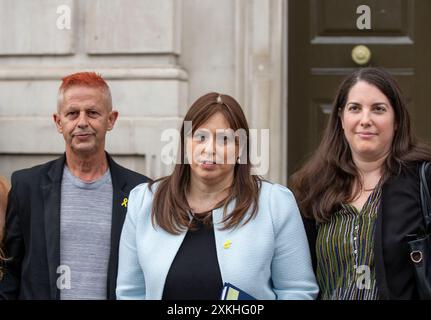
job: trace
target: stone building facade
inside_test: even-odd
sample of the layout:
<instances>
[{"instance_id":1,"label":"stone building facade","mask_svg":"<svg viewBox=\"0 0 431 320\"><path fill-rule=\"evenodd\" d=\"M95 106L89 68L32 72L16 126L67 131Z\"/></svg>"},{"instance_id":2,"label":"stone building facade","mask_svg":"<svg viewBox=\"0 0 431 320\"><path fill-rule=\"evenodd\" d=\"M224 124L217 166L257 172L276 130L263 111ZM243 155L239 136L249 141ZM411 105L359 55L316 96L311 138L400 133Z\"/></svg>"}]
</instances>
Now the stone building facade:
<instances>
[{"instance_id":1,"label":"stone building facade","mask_svg":"<svg viewBox=\"0 0 431 320\"><path fill-rule=\"evenodd\" d=\"M119 163L154 178L169 174L171 167L162 162L160 156L164 143L160 140L163 129L178 128L187 109L196 98L205 93L215 91L232 95L240 102L246 113L251 128L270 128L270 159L269 170L265 177L277 182L286 183L287 153L287 103L286 28L287 6L285 0L40 0L0 0L0 175L9 177L14 170L32 166L57 157L64 151L64 140L56 131L51 115L55 111L57 89L63 76L78 71L97 71L108 81L112 91L114 106L121 114L114 130L108 133L107 149Z\"/></svg>"}]
</instances>

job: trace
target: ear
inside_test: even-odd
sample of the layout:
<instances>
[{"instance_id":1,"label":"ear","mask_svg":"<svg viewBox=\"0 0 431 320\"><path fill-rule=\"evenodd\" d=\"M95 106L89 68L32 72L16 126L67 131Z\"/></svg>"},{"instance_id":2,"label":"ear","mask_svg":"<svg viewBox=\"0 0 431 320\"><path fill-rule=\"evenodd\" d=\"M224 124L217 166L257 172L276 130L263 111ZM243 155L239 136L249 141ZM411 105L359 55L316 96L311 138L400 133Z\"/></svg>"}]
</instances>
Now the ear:
<instances>
[{"instance_id":1,"label":"ear","mask_svg":"<svg viewBox=\"0 0 431 320\"><path fill-rule=\"evenodd\" d=\"M58 113L54 113L53 116L53 120L56 126L57 130L61 135L63 132L60 116Z\"/></svg>"},{"instance_id":2,"label":"ear","mask_svg":"<svg viewBox=\"0 0 431 320\"><path fill-rule=\"evenodd\" d=\"M114 110L110 112L108 116L108 126L107 130L110 131L112 130L114 126L119 114L118 111Z\"/></svg>"}]
</instances>

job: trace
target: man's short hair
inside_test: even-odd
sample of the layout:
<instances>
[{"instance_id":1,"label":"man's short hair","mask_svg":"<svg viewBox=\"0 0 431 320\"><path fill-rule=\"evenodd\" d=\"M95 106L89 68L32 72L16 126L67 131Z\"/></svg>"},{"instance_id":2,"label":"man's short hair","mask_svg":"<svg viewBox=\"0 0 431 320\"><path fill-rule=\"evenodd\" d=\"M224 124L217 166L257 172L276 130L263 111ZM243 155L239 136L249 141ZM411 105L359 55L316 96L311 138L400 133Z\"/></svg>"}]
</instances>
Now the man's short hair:
<instances>
[{"instance_id":1,"label":"man's short hair","mask_svg":"<svg viewBox=\"0 0 431 320\"><path fill-rule=\"evenodd\" d=\"M60 112L61 107L64 100L64 94L66 90L74 86L81 86L100 89L105 98L105 102L110 112L112 109L112 99L110 89L108 85L102 77L94 72L79 72L67 76L62 79L62 83L60 87L58 92L57 103L57 111Z\"/></svg>"}]
</instances>

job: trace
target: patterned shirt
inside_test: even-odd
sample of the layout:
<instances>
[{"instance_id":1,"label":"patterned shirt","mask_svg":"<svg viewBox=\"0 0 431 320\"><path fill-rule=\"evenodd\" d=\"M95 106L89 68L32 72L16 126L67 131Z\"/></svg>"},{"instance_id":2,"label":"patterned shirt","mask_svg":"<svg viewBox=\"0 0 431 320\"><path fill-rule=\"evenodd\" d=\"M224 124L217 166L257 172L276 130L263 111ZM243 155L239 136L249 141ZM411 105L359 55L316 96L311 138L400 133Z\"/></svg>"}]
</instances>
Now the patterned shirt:
<instances>
[{"instance_id":1,"label":"patterned shirt","mask_svg":"<svg viewBox=\"0 0 431 320\"><path fill-rule=\"evenodd\" d=\"M342 204L340 209L334 213L329 222L319 224L316 244L317 266L316 276L321 292L321 299L326 300L375 300L379 298L378 289L376 285L376 279L374 253L374 234L378 208L380 204L381 188L379 187L372 192L360 212L354 206L347 204Z\"/></svg>"}]
</instances>

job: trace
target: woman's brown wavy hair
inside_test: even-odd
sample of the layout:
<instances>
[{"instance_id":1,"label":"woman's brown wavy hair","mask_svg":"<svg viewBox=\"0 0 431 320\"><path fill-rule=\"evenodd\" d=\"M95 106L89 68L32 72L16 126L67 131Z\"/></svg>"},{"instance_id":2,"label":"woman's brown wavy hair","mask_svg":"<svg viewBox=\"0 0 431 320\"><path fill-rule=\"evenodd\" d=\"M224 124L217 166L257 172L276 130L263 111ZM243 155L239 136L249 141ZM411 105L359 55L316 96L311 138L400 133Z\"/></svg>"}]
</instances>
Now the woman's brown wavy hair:
<instances>
[{"instance_id":1,"label":"woman's brown wavy hair","mask_svg":"<svg viewBox=\"0 0 431 320\"><path fill-rule=\"evenodd\" d=\"M10 187L9 188L9 183L2 177L0 177L0 215L2 220L4 217L7 206L7 197ZM2 249L3 245L3 238L4 232L2 223L1 225L0 223L0 279L1 279L3 275L2 264L6 259Z\"/></svg>"},{"instance_id":2,"label":"woman's brown wavy hair","mask_svg":"<svg viewBox=\"0 0 431 320\"><path fill-rule=\"evenodd\" d=\"M150 183L150 190L154 183L159 182L154 196L152 208L152 221L169 233L178 234L190 227L190 208L186 199L186 194L190 181L190 166L186 161L186 156L184 152L185 140L184 124L186 120L192 122L192 133L216 113L221 113L234 131L242 128L246 133L246 145L241 156L241 164L235 163L233 183L230 189L229 196L220 203L224 208L223 229L233 228L241 223L248 210L252 208L249 216L245 220L245 224L256 214L258 207L258 200L261 178L255 175L251 175L251 166L249 152L249 129L246 118L239 103L229 95L222 95L214 92L203 95L193 103L185 116L181 130L180 149L181 163L175 165L172 174ZM227 214L227 204L235 199L235 207L231 213Z\"/></svg>"},{"instance_id":3,"label":"woman's brown wavy hair","mask_svg":"<svg viewBox=\"0 0 431 320\"><path fill-rule=\"evenodd\" d=\"M431 149L425 144L418 142L412 131L410 117L402 92L393 77L385 69L368 67L356 70L344 79L337 91L329 121L324 132L320 145L303 167L291 176L291 185L301 210L302 215L308 218L313 218L318 222L324 222L330 219L332 213L342 203L351 202L358 194L353 192L354 183L362 184L358 171L352 159L351 151L343 132L340 117L346 104L349 91L358 81L364 81L378 88L388 99L394 109L396 128L390 151L383 165L382 183L391 176L399 174L402 167L409 163L418 161L431 160Z\"/></svg>"}]
</instances>

